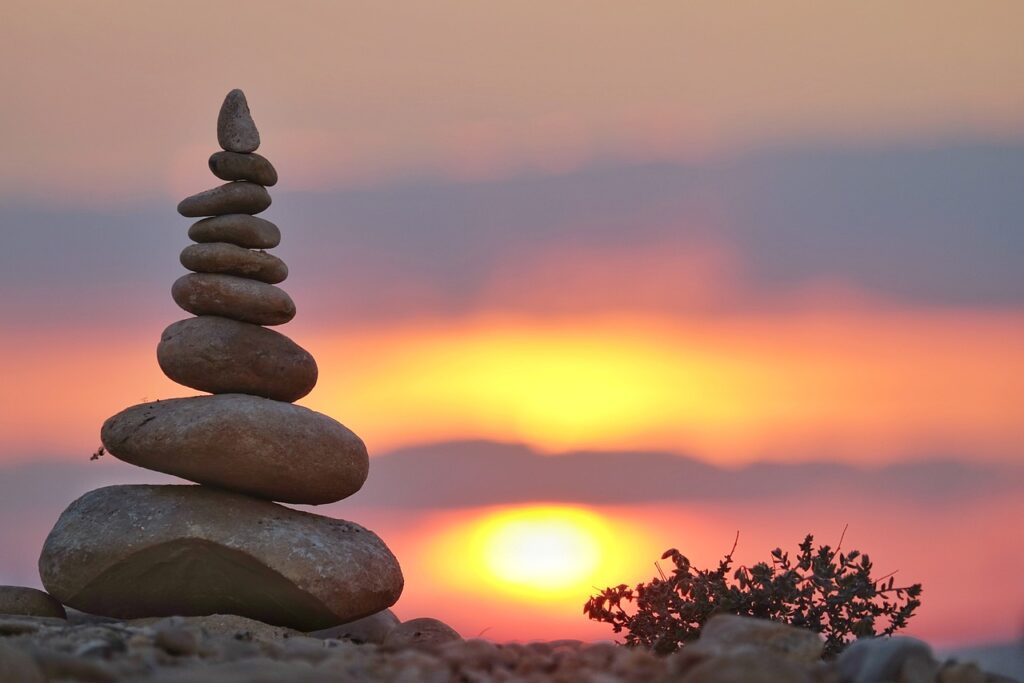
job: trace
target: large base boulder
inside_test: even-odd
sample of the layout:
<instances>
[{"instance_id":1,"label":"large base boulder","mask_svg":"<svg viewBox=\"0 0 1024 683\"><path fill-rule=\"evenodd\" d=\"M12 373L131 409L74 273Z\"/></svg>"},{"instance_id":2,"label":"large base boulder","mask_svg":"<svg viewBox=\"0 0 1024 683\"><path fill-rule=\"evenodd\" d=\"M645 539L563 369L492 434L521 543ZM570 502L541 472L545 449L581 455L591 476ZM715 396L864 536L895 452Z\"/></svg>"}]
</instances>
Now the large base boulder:
<instances>
[{"instance_id":1,"label":"large base boulder","mask_svg":"<svg viewBox=\"0 0 1024 683\"><path fill-rule=\"evenodd\" d=\"M405 582L396 558L375 534L353 523L294 510L273 503L199 486L167 486L127 485L102 488L86 494L68 506L46 540L39 562L40 576L49 593L65 604L89 613L125 619L156 616L234 614L303 631L323 629L376 613L396 603Z\"/></svg>"}]
</instances>

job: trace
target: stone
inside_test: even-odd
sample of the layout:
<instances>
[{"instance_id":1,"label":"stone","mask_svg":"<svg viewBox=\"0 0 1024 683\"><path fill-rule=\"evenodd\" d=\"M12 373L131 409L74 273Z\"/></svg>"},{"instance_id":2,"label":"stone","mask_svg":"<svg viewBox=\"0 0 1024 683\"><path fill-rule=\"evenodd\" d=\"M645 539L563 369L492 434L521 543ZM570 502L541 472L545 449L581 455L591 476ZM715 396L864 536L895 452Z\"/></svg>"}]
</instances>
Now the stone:
<instances>
[{"instance_id":1,"label":"stone","mask_svg":"<svg viewBox=\"0 0 1024 683\"><path fill-rule=\"evenodd\" d=\"M218 142L225 151L240 153L247 153L254 152L260 146L260 136L251 115L244 93L239 89L233 89L227 94L219 112L217 124L217 132Z\"/></svg>"},{"instance_id":2,"label":"stone","mask_svg":"<svg viewBox=\"0 0 1024 683\"><path fill-rule=\"evenodd\" d=\"M257 620L233 614L212 614L199 616L190 616L152 617L133 619L127 623L135 627L151 627L156 630L165 629L182 629L237 641L256 642L271 642L303 635L300 631L285 627L270 625Z\"/></svg>"},{"instance_id":3,"label":"stone","mask_svg":"<svg viewBox=\"0 0 1024 683\"><path fill-rule=\"evenodd\" d=\"M950 661L943 664L936 677L936 683L987 683L986 679L986 675L975 663Z\"/></svg>"},{"instance_id":4,"label":"stone","mask_svg":"<svg viewBox=\"0 0 1024 683\"><path fill-rule=\"evenodd\" d=\"M15 683L44 683L47 679L30 654L18 648L0 641L0 681Z\"/></svg>"},{"instance_id":5,"label":"stone","mask_svg":"<svg viewBox=\"0 0 1024 683\"><path fill-rule=\"evenodd\" d=\"M912 637L900 636L869 638L858 639L845 648L836 661L836 667L844 681L851 683L872 683L884 681L891 681L899 683L916 683L920 681L933 682L940 667L927 643Z\"/></svg>"},{"instance_id":6,"label":"stone","mask_svg":"<svg viewBox=\"0 0 1024 683\"><path fill-rule=\"evenodd\" d=\"M126 462L200 483L270 500L302 504L323 504L337 501L357 492L366 479L369 465L367 451L361 439L334 419L301 406L243 394L222 394L155 401L132 406L109 418L101 428L101 440L109 453ZM367 615L355 614L352 619Z\"/></svg>"},{"instance_id":7,"label":"stone","mask_svg":"<svg viewBox=\"0 0 1024 683\"><path fill-rule=\"evenodd\" d=\"M154 645L172 656L191 656L199 653L199 640L195 633L184 628L172 626L166 626L157 629L154 638Z\"/></svg>"},{"instance_id":8,"label":"stone","mask_svg":"<svg viewBox=\"0 0 1024 683\"><path fill-rule=\"evenodd\" d=\"M265 219L245 214L227 214L203 219L193 224L188 231L189 238L198 243L223 242L250 249L270 249L279 245L281 237L279 228L273 223Z\"/></svg>"},{"instance_id":9,"label":"stone","mask_svg":"<svg viewBox=\"0 0 1024 683\"><path fill-rule=\"evenodd\" d=\"M463 639L459 633L443 622L434 618L425 617L412 619L401 623L389 631L383 642L385 648L392 650L411 648L420 649L430 649L440 644Z\"/></svg>"},{"instance_id":10,"label":"stone","mask_svg":"<svg viewBox=\"0 0 1024 683\"><path fill-rule=\"evenodd\" d=\"M704 626L697 641L686 648L690 653L708 656L729 656L737 652L752 650L768 652L776 656L799 663L810 663L820 660L824 647L824 642L818 633L768 620L729 614L720 614L711 618Z\"/></svg>"},{"instance_id":11,"label":"stone","mask_svg":"<svg viewBox=\"0 0 1024 683\"><path fill-rule=\"evenodd\" d=\"M748 652L724 657L713 657L704 659L691 668L678 680L683 683L814 683L814 679L807 668L793 661L762 654Z\"/></svg>"},{"instance_id":12,"label":"stone","mask_svg":"<svg viewBox=\"0 0 1024 683\"><path fill-rule=\"evenodd\" d=\"M309 635L317 638L330 639L341 639L363 644L368 643L381 644L392 629L399 625L400 621L392 611L388 609L352 622L322 630L310 632Z\"/></svg>"},{"instance_id":13,"label":"stone","mask_svg":"<svg viewBox=\"0 0 1024 683\"><path fill-rule=\"evenodd\" d=\"M198 217L231 214L257 214L267 209L272 203L270 195L262 185L250 182L237 181L228 183L196 194L183 199L178 205L177 210L180 215L187 217Z\"/></svg>"},{"instance_id":14,"label":"stone","mask_svg":"<svg viewBox=\"0 0 1024 683\"><path fill-rule=\"evenodd\" d=\"M173 300L184 310L195 315L208 315L224 317L260 325L279 325L289 322L296 314L295 304L286 292L273 285L231 275L204 273L191 273L181 277L173 283L171 291Z\"/></svg>"},{"instance_id":15,"label":"stone","mask_svg":"<svg viewBox=\"0 0 1024 683\"><path fill-rule=\"evenodd\" d=\"M396 603L404 584L398 561L375 534L353 523L303 512L241 495L200 486L121 485L102 488L86 493L65 509L45 542L39 562L41 581L53 595L79 610L122 618L233 613L271 624L307 631L327 627L375 613Z\"/></svg>"},{"instance_id":16,"label":"stone","mask_svg":"<svg viewBox=\"0 0 1024 683\"><path fill-rule=\"evenodd\" d=\"M54 617L41 617L18 615L0 615L0 637L32 633L37 632L49 627L63 627L68 625L66 620Z\"/></svg>"},{"instance_id":17,"label":"stone","mask_svg":"<svg viewBox=\"0 0 1024 683\"><path fill-rule=\"evenodd\" d=\"M286 402L293 402L308 394L316 384L318 371L314 357L286 336L265 327L216 316L200 316L175 322L165 329L157 349L158 363L167 377L180 384L202 391L218 394L234 393L249 394Z\"/></svg>"},{"instance_id":18,"label":"stone","mask_svg":"<svg viewBox=\"0 0 1024 683\"><path fill-rule=\"evenodd\" d=\"M247 154L223 151L213 153L208 162L211 172L220 179L229 181L242 180L249 181L266 186L274 186L278 180L277 172L269 160L258 154L251 153Z\"/></svg>"},{"instance_id":19,"label":"stone","mask_svg":"<svg viewBox=\"0 0 1024 683\"><path fill-rule=\"evenodd\" d=\"M34 588L17 586L0 586L0 614L66 619L67 615L63 606L51 596L44 592Z\"/></svg>"},{"instance_id":20,"label":"stone","mask_svg":"<svg viewBox=\"0 0 1024 683\"><path fill-rule=\"evenodd\" d=\"M193 244L188 246L181 252L180 261L184 267L195 272L227 274L252 279L271 284L279 283L286 279L288 272L286 264L274 255L261 251L256 251L228 243L215 243Z\"/></svg>"}]
</instances>

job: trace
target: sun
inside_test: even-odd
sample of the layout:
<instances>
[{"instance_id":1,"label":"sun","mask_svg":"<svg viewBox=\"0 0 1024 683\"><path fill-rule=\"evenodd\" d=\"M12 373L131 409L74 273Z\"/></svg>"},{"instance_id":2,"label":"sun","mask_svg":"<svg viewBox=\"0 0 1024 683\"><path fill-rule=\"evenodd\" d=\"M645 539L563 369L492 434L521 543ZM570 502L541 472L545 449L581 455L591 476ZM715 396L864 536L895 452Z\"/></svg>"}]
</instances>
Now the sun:
<instances>
[{"instance_id":1,"label":"sun","mask_svg":"<svg viewBox=\"0 0 1024 683\"><path fill-rule=\"evenodd\" d=\"M611 545L611 532L601 517L582 508L559 505L535 505L498 511L479 520L472 531L469 546L473 564L478 568L481 577L490 585L518 595L542 599L589 591L591 582L606 563L607 551Z\"/></svg>"}]
</instances>

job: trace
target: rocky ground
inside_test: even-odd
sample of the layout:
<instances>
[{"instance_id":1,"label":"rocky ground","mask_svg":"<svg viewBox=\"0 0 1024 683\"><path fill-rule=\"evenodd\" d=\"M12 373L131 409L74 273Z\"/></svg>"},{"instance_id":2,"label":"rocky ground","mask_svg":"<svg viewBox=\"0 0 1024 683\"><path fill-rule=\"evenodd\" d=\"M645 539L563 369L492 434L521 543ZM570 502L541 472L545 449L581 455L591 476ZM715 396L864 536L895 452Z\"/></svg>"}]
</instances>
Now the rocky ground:
<instances>
[{"instance_id":1,"label":"rocky ground","mask_svg":"<svg viewBox=\"0 0 1024 683\"><path fill-rule=\"evenodd\" d=\"M361 681L429 682L544 681L642 682L679 681L686 683L721 682L866 683L873 680L906 683L995 683L1015 680L983 671L971 663L937 662L926 644L908 637L859 642L835 662L820 661L820 642L814 634L763 621L721 616L709 623L701 640L666 658L608 643L585 644L574 640L501 645L482 640L464 640L435 619L414 620L400 624L372 620L359 626L306 634L235 616L179 617L126 621L102 620L71 613L69 620L42 617L0 616L0 682L11 683L54 681L177 683L307 683Z\"/></svg>"}]
</instances>

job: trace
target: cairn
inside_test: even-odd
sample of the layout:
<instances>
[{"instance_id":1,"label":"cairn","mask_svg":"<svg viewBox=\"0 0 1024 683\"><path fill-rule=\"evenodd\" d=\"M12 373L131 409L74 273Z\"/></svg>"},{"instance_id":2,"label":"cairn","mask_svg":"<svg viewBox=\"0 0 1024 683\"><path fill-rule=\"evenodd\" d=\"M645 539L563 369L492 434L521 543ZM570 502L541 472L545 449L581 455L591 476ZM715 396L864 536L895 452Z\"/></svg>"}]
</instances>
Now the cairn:
<instances>
[{"instance_id":1,"label":"cairn","mask_svg":"<svg viewBox=\"0 0 1024 683\"><path fill-rule=\"evenodd\" d=\"M288 276L286 263L265 251L281 242L277 225L256 216L272 204L266 188L277 183L277 173L269 160L255 153L261 141L243 93L235 89L228 94L218 116L217 133L221 149L210 157L209 168L225 185L185 198L177 208L182 216L200 218L187 231L193 242L181 252L181 264L190 271L171 286L174 302L195 316L173 323L163 332L157 351L159 366L170 379L210 395L156 401L130 407L105 421L100 434L107 452L139 467L175 475L200 485L125 485L94 489L66 508L46 540L38 566L46 590L64 604L89 613L123 619L175 615L235 614L305 631L332 627L384 610L396 602L404 584L397 560L377 535L353 523L295 510L273 503L324 504L346 498L360 489L368 474L368 456L363 440L332 418L292 403L312 391L317 379L317 364L310 354L286 336L267 327L289 322L296 313L290 295L276 286Z\"/></svg>"}]
</instances>

